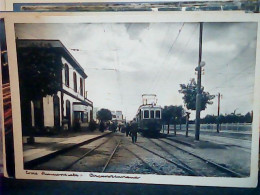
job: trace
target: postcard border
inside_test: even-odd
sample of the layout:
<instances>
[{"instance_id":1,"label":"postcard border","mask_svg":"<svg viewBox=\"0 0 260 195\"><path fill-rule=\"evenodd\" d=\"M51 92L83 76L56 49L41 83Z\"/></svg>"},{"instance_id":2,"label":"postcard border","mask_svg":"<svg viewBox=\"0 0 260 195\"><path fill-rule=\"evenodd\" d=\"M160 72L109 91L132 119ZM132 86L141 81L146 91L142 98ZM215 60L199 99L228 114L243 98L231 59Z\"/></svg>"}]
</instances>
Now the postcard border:
<instances>
[{"instance_id":1,"label":"postcard border","mask_svg":"<svg viewBox=\"0 0 260 195\"><path fill-rule=\"evenodd\" d=\"M259 128L260 109L259 99L260 101L260 55L259 51L260 45L260 30L257 31L256 65L255 74L254 105L254 121L253 121L251 158L250 177L244 178L203 177L185 176L140 175L134 174L103 173L71 172L47 171L29 171L23 170L23 162L22 139L21 129L20 106L19 86L18 73L15 44L15 34L14 23L91 23L126 22L257 22L259 27L259 14L247 14L240 12L195 12L184 13L162 12L148 12L100 13L40 13L8 13L4 14L6 25L6 33L9 65L12 70L10 73L11 91L12 96L13 124L14 133L16 172L16 177L22 179L35 179L58 180L92 181L109 182L137 183L156 184L194 185L203 186L247 187L253 187L257 186L258 168ZM138 176L138 179L120 178L126 176ZM91 177L91 174L95 174L97 177ZM34 176L33 172L39 174ZM72 176L72 173L79 176ZM42 175L43 172L48 174Z\"/></svg>"}]
</instances>

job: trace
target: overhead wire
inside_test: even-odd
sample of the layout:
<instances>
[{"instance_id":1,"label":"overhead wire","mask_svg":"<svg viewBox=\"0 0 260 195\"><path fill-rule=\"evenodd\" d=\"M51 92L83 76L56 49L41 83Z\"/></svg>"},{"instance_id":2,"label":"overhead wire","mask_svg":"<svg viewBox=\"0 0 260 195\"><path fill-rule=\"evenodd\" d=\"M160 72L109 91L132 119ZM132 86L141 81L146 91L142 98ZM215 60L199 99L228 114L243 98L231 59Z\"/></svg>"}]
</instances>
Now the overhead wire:
<instances>
[{"instance_id":1,"label":"overhead wire","mask_svg":"<svg viewBox=\"0 0 260 195\"><path fill-rule=\"evenodd\" d=\"M243 73L244 73L245 70L252 66L251 64L248 66L247 66L239 72L239 73L232 77L228 79L230 81L241 75ZM221 86L228 82L227 79L225 80L219 85L208 90L210 91L217 88L221 88Z\"/></svg>"},{"instance_id":2,"label":"overhead wire","mask_svg":"<svg viewBox=\"0 0 260 195\"><path fill-rule=\"evenodd\" d=\"M162 70L163 69L167 59L168 58L170 54L172 49L176 43L181 33L185 23L182 23L182 24L177 34L170 47L166 55L162 61L161 68L163 68L159 71L157 71L157 73L153 82L152 81L151 87L148 88L150 88L154 86L155 86L155 85L160 78L161 78Z\"/></svg>"},{"instance_id":3,"label":"overhead wire","mask_svg":"<svg viewBox=\"0 0 260 195\"><path fill-rule=\"evenodd\" d=\"M174 60L175 61L170 64L176 64L184 54L185 49L187 48L190 42L193 37L193 35L196 33L194 33L197 29L199 26L199 24L195 26L192 32L192 34L189 38L185 44L185 45L181 51L180 52L180 56ZM170 69L172 70L169 70L163 78L163 79L161 83L162 84L163 84L168 80L172 73L172 71L175 69ZM173 66L172 66L173 68L175 67Z\"/></svg>"}]
</instances>

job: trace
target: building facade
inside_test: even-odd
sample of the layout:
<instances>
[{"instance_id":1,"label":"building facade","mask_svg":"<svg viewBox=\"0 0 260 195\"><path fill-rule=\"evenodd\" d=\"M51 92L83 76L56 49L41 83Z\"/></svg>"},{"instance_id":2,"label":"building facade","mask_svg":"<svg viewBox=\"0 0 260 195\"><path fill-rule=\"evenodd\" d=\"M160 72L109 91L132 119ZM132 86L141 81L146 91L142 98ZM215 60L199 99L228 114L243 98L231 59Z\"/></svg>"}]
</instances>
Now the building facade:
<instances>
[{"instance_id":1,"label":"building facade","mask_svg":"<svg viewBox=\"0 0 260 195\"><path fill-rule=\"evenodd\" d=\"M124 124L125 123L125 119L123 117L122 111L111 111L112 117L112 121L117 122L119 124Z\"/></svg>"},{"instance_id":2,"label":"building facade","mask_svg":"<svg viewBox=\"0 0 260 195\"><path fill-rule=\"evenodd\" d=\"M35 49L40 48L51 48L55 50L61 59L63 67L61 72L60 87L57 93L52 95L48 95L44 97L39 101L31 101L31 126L40 128L44 127L57 128L69 129L74 128L76 124L80 124L82 126L86 126L93 118L93 102L87 99L86 92L86 80L87 76L82 68L76 60L66 48L59 40L17 40L17 47L35 47ZM18 64L19 67L19 61Z\"/></svg>"}]
</instances>

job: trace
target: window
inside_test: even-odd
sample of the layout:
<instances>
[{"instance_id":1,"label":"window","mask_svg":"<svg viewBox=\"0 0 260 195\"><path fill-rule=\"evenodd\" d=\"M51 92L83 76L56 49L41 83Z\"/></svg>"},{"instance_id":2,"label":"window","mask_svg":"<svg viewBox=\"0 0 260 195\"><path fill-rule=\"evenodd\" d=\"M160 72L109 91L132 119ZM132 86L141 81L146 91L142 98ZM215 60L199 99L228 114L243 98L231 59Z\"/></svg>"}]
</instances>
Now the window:
<instances>
[{"instance_id":1,"label":"window","mask_svg":"<svg viewBox=\"0 0 260 195\"><path fill-rule=\"evenodd\" d=\"M150 113L150 118L154 119L154 110L151 110Z\"/></svg>"},{"instance_id":2,"label":"window","mask_svg":"<svg viewBox=\"0 0 260 195\"><path fill-rule=\"evenodd\" d=\"M144 119L149 118L149 110L145 110L144 113Z\"/></svg>"},{"instance_id":3,"label":"window","mask_svg":"<svg viewBox=\"0 0 260 195\"><path fill-rule=\"evenodd\" d=\"M65 64L65 85L68 86L69 86L69 68L67 64Z\"/></svg>"},{"instance_id":4,"label":"window","mask_svg":"<svg viewBox=\"0 0 260 195\"><path fill-rule=\"evenodd\" d=\"M156 118L159 119L160 119L160 111L158 109L156 112Z\"/></svg>"},{"instance_id":5,"label":"window","mask_svg":"<svg viewBox=\"0 0 260 195\"><path fill-rule=\"evenodd\" d=\"M73 73L74 87L74 91L77 92L77 76L75 72Z\"/></svg>"},{"instance_id":6,"label":"window","mask_svg":"<svg viewBox=\"0 0 260 195\"><path fill-rule=\"evenodd\" d=\"M84 96L83 95L83 80L84 79L80 78L80 95Z\"/></svg>"}]
</instances>

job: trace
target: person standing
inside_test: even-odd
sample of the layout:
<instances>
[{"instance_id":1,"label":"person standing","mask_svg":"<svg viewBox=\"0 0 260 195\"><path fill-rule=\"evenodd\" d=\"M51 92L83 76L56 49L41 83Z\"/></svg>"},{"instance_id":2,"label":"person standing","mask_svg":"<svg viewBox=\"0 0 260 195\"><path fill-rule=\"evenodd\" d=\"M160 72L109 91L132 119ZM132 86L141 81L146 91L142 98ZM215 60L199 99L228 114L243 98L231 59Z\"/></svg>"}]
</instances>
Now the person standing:
<instances>
[{"instance_id":1,"label":"person standing","mask_svg":"<svg viewBox=\"0 0 260 195\"><path fill-rule=\"evenodd\" d=\"M132 122L131 125L131 129L132 143L136 143L137 139L138 126L136 122Z\"/></svg>"},{"instance_id":2,"label":"person standing","mask_svg":"<svg viewBox=\"0 0 260 195\"><path fill-rule=\"evenodd\" d=\"M126 136L127 138L130 132L130 124L128 123L127 122L126 126L125 130L126 129L125 133L126 131Z\"/></svg>"}]
</instances>

